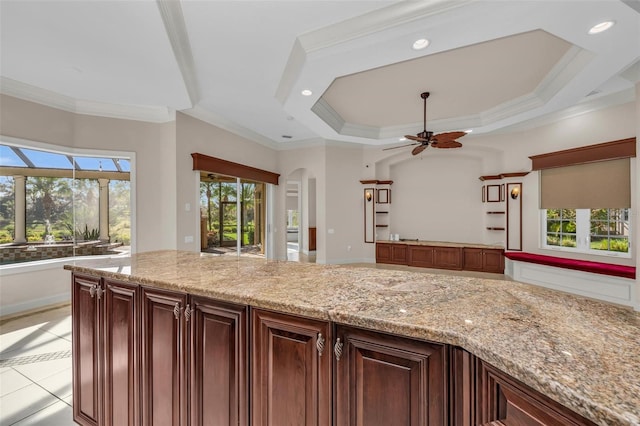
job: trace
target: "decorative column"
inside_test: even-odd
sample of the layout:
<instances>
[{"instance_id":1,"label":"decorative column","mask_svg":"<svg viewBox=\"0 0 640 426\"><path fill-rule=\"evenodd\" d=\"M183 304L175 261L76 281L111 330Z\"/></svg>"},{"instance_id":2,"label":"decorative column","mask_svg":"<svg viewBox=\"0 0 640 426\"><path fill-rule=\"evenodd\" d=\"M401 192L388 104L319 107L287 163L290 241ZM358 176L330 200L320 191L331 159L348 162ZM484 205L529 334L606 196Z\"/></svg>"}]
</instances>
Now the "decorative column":
<instances>
[{"instance_id":1,"label":"decorative column","mask_svg":"<svg viewBox=\"0 0 640 426\"><path fill-rule=\"evenodd\" d=\"M26 235L26 176L13 176L14 182L14 242L19 243L23 243L27 242Z\"/></svg>"},{"instance_id":2,"label":"decorative column","mask_svg":"<svg viewBox=\"0 0 640 426\"><path fill-rule=\"evenodd\" d=\"M98 178L99 188L99 239L102 241L110 241L109 232L109 179L103 178Z\"/></svg>"}]
</instances>

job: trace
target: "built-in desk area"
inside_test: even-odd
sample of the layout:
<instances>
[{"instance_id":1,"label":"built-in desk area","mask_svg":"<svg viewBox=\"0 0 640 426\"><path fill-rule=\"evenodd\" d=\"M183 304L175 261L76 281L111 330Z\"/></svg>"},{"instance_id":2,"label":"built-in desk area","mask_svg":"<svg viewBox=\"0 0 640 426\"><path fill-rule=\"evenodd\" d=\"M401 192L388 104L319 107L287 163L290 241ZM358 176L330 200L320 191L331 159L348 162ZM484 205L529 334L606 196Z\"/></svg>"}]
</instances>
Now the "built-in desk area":
<instances>
[{"instance_id":1,"label":"built-in desk area","mask_svg":"<svg viewBox=\"0 0 640 426\"><path fill-rule=\"evenodd\" d=\"M404 240L398 241L376 241L376 263L397 264L418 267L455 270L477 271L504 274L504 248L500 246L468 243L459 243L416 240Z\"/></svg>"}]
</instances>

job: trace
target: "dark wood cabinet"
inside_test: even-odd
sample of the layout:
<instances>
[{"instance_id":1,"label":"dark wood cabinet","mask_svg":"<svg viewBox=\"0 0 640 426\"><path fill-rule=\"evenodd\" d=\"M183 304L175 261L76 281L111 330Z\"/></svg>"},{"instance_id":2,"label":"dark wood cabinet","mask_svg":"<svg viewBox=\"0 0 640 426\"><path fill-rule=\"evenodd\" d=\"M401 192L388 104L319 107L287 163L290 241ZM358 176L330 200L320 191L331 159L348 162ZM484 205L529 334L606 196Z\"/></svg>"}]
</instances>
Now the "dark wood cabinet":
<instances>
[{"instance_id":1,"label":"dark wood cabinet","mask_svg":"<svg viewBox=\"0 0 640 426\"><path fill-rule=\"evenodd\" d=\"M251 374L252 426L279 426L283 425L310 426L328 426L332 424L331 347L332 336L330 324L326 322L255 309L251 311L252 335L252 369Z\"/></svg>"},{"instance_id":2,"label":"dark wood cabinet","mask_svg":"<svg viewBox=\"0 0 640 426\"><path fill-rule=\"evenodd\" d=\"M308 228L308 238L309 236L308 249L310 251L315 251L316 249L317 228L313 227L309 227L311 228Z\"/></svg>"},{"instance_id":3,"label":"dark wood cabinet","mask_svg":"<svg viewBox=\"0 0 640 426\"><path fill-rule=\"evenodd\" d=\"M468 248L466 246L463 251L464 263L463 269L466 270L478 271L496 273L504 273L504 251L500 249Z\"/></svg>"},{"instance_id":4,"label":"dark wood cabinet","mask_svg":"<svg viewBox=\"0 0 640 426\"><path fill-rule=\"evenodd\" d=\"M73 275L73 322L73 360L74 420L81 425L136 425L140 423L139 412L139 349L138 286L90 277Z\"/></svg>"},{"instance_id":5,"label":"dark wood cabinet","mask_svg":"<svg viewBox=\"0 0 640 426\"><path fill-rule=\"evenodd\" d=\"M187 294L143 287L142 292L141 322L142 356L142 424L157 426L186 424L186 339L183 312L187 304Z\"/></svg>"},{"instance_id":6,"label":"dark wood cabinet","mask_svg":"<svg viewBox=\"0 0 640 426\"><path fill-rule=\"evenodd\" d=\"M429 246L421 246L418 245L414 246L410 246L408 250L408 266L432 268L434 267L434 257L433 255L434 251L433 247Z\"/></svg>"},{"instance_id":7,"label":"dark wood cabinet","mask_svg":"<svg viewBox=\"0 0 640 426\"><path fill-rule=\"evenodd\" d=\"M486 272L500 273L500 274L504 273L504 251L496 249L483 249L483 271Z\"/></svg>"},{"instance_id":8,"label":"dark wood cabinet","mask_svg":"<svg viewBox=\"0 0 640 426\"><path fill-rule=\"evenodd\" d=\"M97 290L100 285L100 279L78 275L74 275L72 285L72 302L73 306L72 325L72 346L74 355L72 359L73 371L73 416L76 423L84 426L103 424L103 417L102 410L105 406L102 402L103 377L102 370L102 363L100 358L103 332L102 323L101 295L99 300Z\"/></svg>"},{"instance_id":9,"label":"dark wood cabinet","mask_svg":"<svg viewBox=\"0 0 640 426\"><path fill-rule=\"evenodd\" d=\"M188 313L190 334L190 393L189 397L190 425L195 426L248 425L247 385L248 377L247 352L247 307L219 302L214 302L206 298L192 296Z\"/></svg>"},{"instance_id":10,"label":"dark wood cabinet","mask_svg":"<svg viewBox=\"0 0 640 426\"><path fill-rule=\"evenodd\" d=\"M380 263L397 264L402 264L406 265L408 260L408 247L406 244L402 244L376 243L376 262Z\"/></svg>"},{"instance_id":11,"label":"dark wood cabinet","mask_svg":"<svg viewBox=\"0 0 640 426\"><path fill-rule=\"evenodd\" d=\"M504 273L504 250L497 248L467 247L463 245L457 246L447 246L420 244L399 244L391 242L376 243L376 263L399 264L417 267L456 270L464 270L497 273Z\"/></svg>"},{"instance_id":12,"label":"dark wood cabinet","mask_svg":"<svg viewBox=\"0 0 640 426\"><path fill-rule=\"evenodd\" d=\"M437 246L434 247L433 260L434 267L441 269L461 270L463 265L462 260L462 247L443 247Z\"/></svg>"},{"instance_id":13,"label":"dark wood cabinet","mask_svg":"<svg viewBox=\"0 0 640 426\"><path fill-rule=\"evenodd\" d=\"M478 402L476 396L476 365L477 359L470 353L458 347L449 347L449 390L450 412L450 425L455 426L473 426L477 425L476 415Z\"/></svg>"},{"instance_id":14,"label":"dark wood cabinet","mask_svg":"<svg viewBox=\"0 0 640 426\"><path fill-rule=\"evenodd\" d=\"M595 426L595 424L529 387L482 361L478 360L477 365L477 391L479 407L478 424L485 425L526 426Z\"/></svg>"},{"instance_id":15,"label":"dark wood cabinet","mask_svg":"<svg viewBox=\"0 0 640 426\"><path fill-rule=\"evenodd\" d=\"M105 333L104 338L104 364L105 392L104 397L105 405L104 416L106 425L134 425L139 424L140 409L139 404L140 387L139 377L140 351L139 336L139 322L138 307L140 290L138 286L107 280L103 281L105 303L104 316Z\"/></svg>"},{"instance_id":16,"label":"dark wood cabinet","mask_svg":"<svg viewBox=\"0 0 640 426\"><path fill-rule=\"evenodd\" d=\"M340 338L344 344L341 357L335 361L335 426L360 425L374 426L407 425L413 426L424 425L442 426L448 423L448 408L446 358L446 345L430 343L339 325L336 329L336 338Z\"/></svg>"}]
</instances>

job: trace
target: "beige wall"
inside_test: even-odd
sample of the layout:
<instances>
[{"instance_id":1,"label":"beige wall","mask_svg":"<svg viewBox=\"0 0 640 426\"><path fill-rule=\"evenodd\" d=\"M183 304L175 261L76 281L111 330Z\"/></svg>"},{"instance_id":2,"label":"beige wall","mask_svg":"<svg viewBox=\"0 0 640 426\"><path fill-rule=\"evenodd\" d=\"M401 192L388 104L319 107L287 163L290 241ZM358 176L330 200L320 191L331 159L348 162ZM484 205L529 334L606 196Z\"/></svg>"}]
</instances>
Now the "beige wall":
<instances>
[{"instance_id":1,"label":"beige wall","mask_svg":"<svg viewBox=\"0 0 640 426\"><path fill-rule=\"evenodd\" d=\"M175 155L175 122L159 124L75 114L44 106L4 95L0 95L0 135L78 149L91 149L136 152L136 174L135 203L137 219L133 229L137 251L144 251L176 248L175 240L176 230L175 204L176 184Z\"/></svg>"}]
</instances>

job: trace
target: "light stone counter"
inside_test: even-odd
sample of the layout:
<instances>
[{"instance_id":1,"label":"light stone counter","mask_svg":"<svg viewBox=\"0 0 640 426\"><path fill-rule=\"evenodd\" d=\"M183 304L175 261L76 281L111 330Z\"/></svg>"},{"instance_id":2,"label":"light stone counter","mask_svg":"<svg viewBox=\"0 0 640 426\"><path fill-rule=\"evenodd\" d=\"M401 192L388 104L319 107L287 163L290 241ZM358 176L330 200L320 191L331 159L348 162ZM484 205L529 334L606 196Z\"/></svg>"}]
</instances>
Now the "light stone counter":
<instances>
[{"instance_id":1,"label":"light stone counter","mask_svg":"<svg viewBox=\"0 0 640 426\"><path fill-rule=\"evenodd\" d=\"M504 247L499 245L491 245L475 243L460 243L440 241L432 241L412 239L400 239L399 241L391 240L376 240L377 243L403 244L410 245L426 246L445 247L468 248L496 249L504 250Z\"/></svg>"},{"instance_id":2,"label":"light stone counter","mask_svg":"<svg viewBox=\"0 0 640 426\"><path fill-rule=\"evenodd\" d=\"M129 258L79 262L64 269L206 296L217 299L352 325L395 334L459 346L589 419L601 425L640 425L640 315L629 309L516 282L418 272L272 261L252 258L218 257L189 252L160 251L137 254Z\"/></svg>"}]
</instances>

